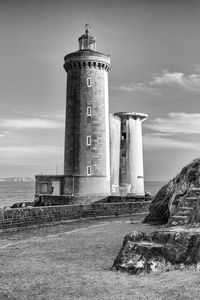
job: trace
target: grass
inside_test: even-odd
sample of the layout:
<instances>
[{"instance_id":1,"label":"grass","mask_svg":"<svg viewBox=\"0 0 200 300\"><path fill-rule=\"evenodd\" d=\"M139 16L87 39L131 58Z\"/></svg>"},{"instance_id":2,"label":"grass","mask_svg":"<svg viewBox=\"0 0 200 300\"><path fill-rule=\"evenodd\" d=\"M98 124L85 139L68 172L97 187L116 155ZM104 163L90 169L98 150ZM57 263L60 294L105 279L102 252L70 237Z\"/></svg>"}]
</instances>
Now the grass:
<instances>
[{"instance_id":1,"label":"grass","mask_svg":"<svg viewBox=\"0 0 200 300\"><path fill-rule=\"evenodd\" d=\"M146 224L142 224L138 218L135 219L135 224L130 224L129 218L118 218L114 219L109 219L75 222L62 225L50 226L37 229L27 229L23 231L1 234L0 241L0 299L15 299L19 300L46 299L102 300L107 299L111 300L136 299L141 300L178 299L182 300L191 299L200 299L200 277L198 271L186 270L182 271L178 270L157 274L144 274L137 276L131 276L125 273L110 271L113 262L121 247L124 236L128 233L134 231L150 231L158 229L158 227L153 227Z\"/></svg>"}]
</instances>

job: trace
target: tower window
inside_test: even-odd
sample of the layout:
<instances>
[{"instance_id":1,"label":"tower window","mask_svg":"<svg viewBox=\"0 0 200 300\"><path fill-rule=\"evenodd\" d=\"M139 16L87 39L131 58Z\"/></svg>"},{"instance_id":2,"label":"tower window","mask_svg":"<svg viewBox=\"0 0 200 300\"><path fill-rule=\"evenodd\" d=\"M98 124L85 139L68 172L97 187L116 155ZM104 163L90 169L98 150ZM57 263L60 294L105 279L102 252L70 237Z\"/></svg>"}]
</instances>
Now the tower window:
<instances>
[{"instance_id":1,"label":"tower window","mask_svg":"<svg viewBox=\"0 0 200 300\"><path fill-rule=\"evenodd\" d=\"M123 156L121 158L121 167L122 169L126 169L126 158L127 157Z\"/></svg>"},{"instance_id":2,"label":"tower window","mask_svg":"<svg viewBox=\"0 0 200 300\"><path fill-rule=\"evenodd\" d=\"M121 138L122 136L122 140L126 140L126 132L123 132Z\"/></svg>"},{"instance_id":3,"label":"tower window","mask_svg":"<svg viewBox=\"0 0 200 300\"><path fill-rule=\"evenodd\" d=\"M87 136L87 146L91 146L91 136Z\"/></svg>"},{"instance_id":4,"label":"tower window","mask_svg":"<svg viewBox=\"0 0 200 300\"><path fill-rule=\"evenodd\" d=\"M87 166L87 175L91 175L91 166Z\"/></svg>"},{"instance_id":5,"label":"tower window","mask_svg":"<svg viewBox=\"0 0 200 300\"><path fill-rule=\"evenodd\" d=\"M91 87L91 78L87 78L87 87Z\"/></svg>"},{"instance_id":6,"label":"tower window","mask_svg":"<svg viewBox=\"0 0 200 300\"><path fill-rule=\"evenodd\" d=\"M42 193L47 193L48 191L48 184L46 183L42 183L41 190Z\"/></svg>"},{"instance_id":7,"label":"tower window","mask_svg":"<svg viewBox=\"0 0 200 300\"><path fill-rule=\"evenodd\" d=\"M87 108L87 116L91 116L91 107L89 105Z\"/></svg>"}]
</instances>

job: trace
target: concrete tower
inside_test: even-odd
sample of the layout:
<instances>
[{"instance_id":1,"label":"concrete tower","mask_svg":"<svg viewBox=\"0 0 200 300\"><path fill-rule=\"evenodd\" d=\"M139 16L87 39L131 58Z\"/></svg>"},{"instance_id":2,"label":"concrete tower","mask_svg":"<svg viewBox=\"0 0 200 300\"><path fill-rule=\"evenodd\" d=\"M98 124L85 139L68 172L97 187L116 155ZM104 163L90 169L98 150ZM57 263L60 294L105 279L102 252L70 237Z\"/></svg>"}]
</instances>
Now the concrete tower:
<instances>
[{"instance_id":1,"label":"concrete tower","mask_svg":"<svg viewBox=\"0 0 200 300\"><path fill-rule=\"evenodd\" d=\"M86 24L86 31L79 39L79 50L65 56L64 61L64 67L67 73L66 121L65 136L64 169L64 176L65 180L64 187L64 195L108 195L110 192L110 165L109 142L109 121L108 88L108 71L110 68L110 60L109 56L96 51L96 39L90 34L88 26Z\"/></svg>"},{"instance_id":2,"label":"concrete tower","mask_svg":"<svg viewBox=\"0 0 200 300\"><path fill-rule=\"evenodd\" d=\"M123 112L115 113L110 116L110 127L111 135L110 133L111 142L110 140L111 154L111 190L112 194L131 195L144 196L144 187L143 164L142 135L142 128L141 123L149 116L145 115L147 114L130 112L131 113Z\"/></svg>"}]
</instances>

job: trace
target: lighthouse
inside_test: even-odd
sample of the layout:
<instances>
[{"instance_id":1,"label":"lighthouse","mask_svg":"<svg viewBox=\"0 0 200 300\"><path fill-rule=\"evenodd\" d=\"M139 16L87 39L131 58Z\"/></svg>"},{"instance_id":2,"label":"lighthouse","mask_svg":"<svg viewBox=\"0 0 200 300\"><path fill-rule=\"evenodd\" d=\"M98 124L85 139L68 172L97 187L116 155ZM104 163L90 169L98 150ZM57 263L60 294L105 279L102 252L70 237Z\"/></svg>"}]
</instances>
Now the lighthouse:
<instances>
[{"instance_id":1,"label":"lighthouse","mask_svg":"<svg viewBox=\"0 0 200 300\"><path fill-rule=\"evenodd\" d=\"M108 72L110 68L110 57L102 53L96 51L96 38L91 33L87 24L85 32L79 39L79 50L69 54L64 57L64 68L67 73L66 117L65 132L64 167L64 194L67 195L110 195L110 162L109 139L109 109L108 86Z\"/></svg>"},{"instance_id":2,"label":"lighthouse","mask_svg":"<svg viewBox=\"0 0 200 300\"><path fill-rule=\"evenodd\" d=\"M86 25L84 34L79 37L78 41L79 49L73 53L67 54L64 58L64 68L67 74L66 91L66 108L64 145L64 174L48 175L36 175L36 191L35 195L36 199L42 199L48 203L83 203L94 202L110 195L115 196L123 196L132 197L139 196L144 197L143 151L142 148L142 122L148 117L146 114L133 112L116 112L109 115L108 74L111 67L109 55L104 54L96 50L96 39L91 33L88 25Z\"/></svg>"}]
</instances>

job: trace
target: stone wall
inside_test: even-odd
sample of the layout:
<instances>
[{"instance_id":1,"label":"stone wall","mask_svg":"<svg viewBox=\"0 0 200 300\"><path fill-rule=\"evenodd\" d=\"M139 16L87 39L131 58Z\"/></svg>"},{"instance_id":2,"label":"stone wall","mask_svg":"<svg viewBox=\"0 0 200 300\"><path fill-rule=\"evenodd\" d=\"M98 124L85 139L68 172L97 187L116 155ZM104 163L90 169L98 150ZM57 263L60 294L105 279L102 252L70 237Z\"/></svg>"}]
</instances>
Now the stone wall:
<instances>
[{"instance_id":1,"label":"stone wall","mask_svg":"<svg viewBox=\"0 0 200 300\"><path fill-rule=\"evenodd\" d=\"M146 199L143 197L138 197L124 196L126 197L120 196L113 196L103 197L99 195L93 196L72 196L60 195L60 196L45 194L39 195L36 199L34 206L48 206L63 205L67 205L82 204L82 205L94 203L107 203L128 202L136 202L147 201L151 199Z\"/></svg>"},{"instance_id":2,"label":"stone wall","mask_svg":"<svg viewBox=\"0 0 200 300\"><path fill-rule=\"evenodd\" d=\"M100 203L109 203L126 202L139 202L151 200L144 197L136 196L109 196L103 199L98 200L100 201L96 201L97 204L97 202Z\"/></svg>"},{"instance_id":3,"label":"stone wall","mask_svg":"<svg viewBox=\"0 0 200 300\"><path fill-rule=\"evenodd\" d=\"M148 212L150 201L140 202L102 203L98 203L87 205L70 205L56 206L36 207L32 207L12 209L0 209L0 230L5 229L30 226L33 225L41 225L46 223L61 222L69 220L73 220L81 218L91 218L111 216L130 215L137 213L143 213Z\"/></svg>"}]
</instances>

